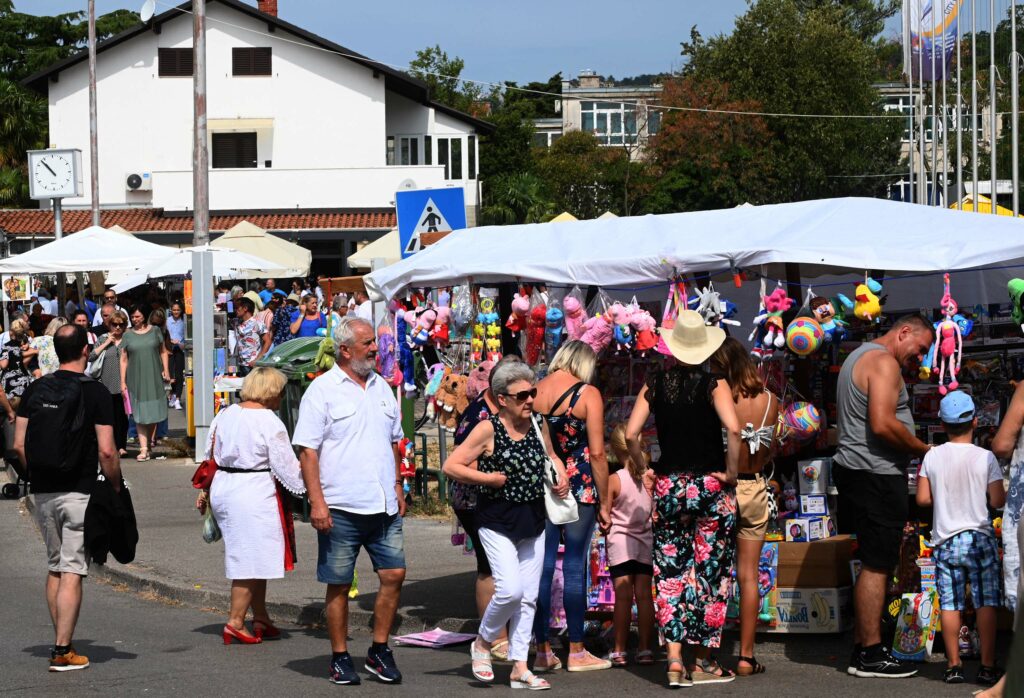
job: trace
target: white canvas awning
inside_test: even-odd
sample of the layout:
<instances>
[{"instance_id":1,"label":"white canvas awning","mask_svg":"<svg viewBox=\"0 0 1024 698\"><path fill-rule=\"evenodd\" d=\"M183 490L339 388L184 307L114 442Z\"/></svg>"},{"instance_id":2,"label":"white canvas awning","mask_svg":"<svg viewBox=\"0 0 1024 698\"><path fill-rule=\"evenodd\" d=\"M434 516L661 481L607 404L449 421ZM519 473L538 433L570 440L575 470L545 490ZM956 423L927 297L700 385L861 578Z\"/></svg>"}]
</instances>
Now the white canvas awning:
<instances>
[{"instance_id":1,"label":"white canvas awning","mask_svg":"<svg viewBox=\"0 0 1024 698\"><path fill-rule=\"evenodd\" d=\"M172 254L175 250L138 239L134 236L96 226L92 226L19 255L0 261L0 274L20 274L104 271L108 272L135 269L144 264L156 262Z\"/></svg>"},{"instance_id":2,"label":"white canvas awning","mask_svg":"<svg viewBox=\"0 0 1024 698\"><path fill-rule=\"evenodd\" d=\"M365 277L366 288L375 300L392 298L407 286L438 286L462 283L471 277L476 284L509 281L541 281L559 285L635 286L666 281L678 273L712 272L777 263L801 263L806 274L839 269L902 271L947 271L980 267L1024 257L1024 220L875 199L843 198L697 212L526 225L481 227L457 231L415 255Z\"/></svg>"},{"instance_id":3,"label":"white canvas awning","mask_svg":"<svg viewBox=\"0 0 1024 698\"><path fill-rule=\"evenodd\" d=\"M274 275L282 277L305 277L309 272L311 261L311 251L300 246L282 239L247 221L242 221L228 230L210 245L216 248L227 248L265 259L273 260L281 271ZM250 278L244 276L236 278Z\"/></svg>"},{"instance_id":4,"label":"white canvas awning","mask_svg":"<svg viewBox=\"0 0 1024 698\"><path fill-rule=\"evenodd\" d=\"M151 264L139 267L114 286L114 290L119 293L144 284L146 280L174 276L183 276L193 271L193 251L210 251L212 255L212 276L220 278L237 278L279 276L286 276L285 270L276 262L227 248L209 245L170 250L171 254L167 257Z\"/></svg>"},{"instance_id":5,"label":"white canvas awning","mask_svg":"<svg viewBox=\"0 0 1024 698\"><path fill-rule=\"evenodd\" d=\"M400 239L397 229L389 232L380 238L368 244L347 258L349 267L359 269L370 269L373 259L383 259L388 266L401 260Z\"/></svg>"}]
</instances>

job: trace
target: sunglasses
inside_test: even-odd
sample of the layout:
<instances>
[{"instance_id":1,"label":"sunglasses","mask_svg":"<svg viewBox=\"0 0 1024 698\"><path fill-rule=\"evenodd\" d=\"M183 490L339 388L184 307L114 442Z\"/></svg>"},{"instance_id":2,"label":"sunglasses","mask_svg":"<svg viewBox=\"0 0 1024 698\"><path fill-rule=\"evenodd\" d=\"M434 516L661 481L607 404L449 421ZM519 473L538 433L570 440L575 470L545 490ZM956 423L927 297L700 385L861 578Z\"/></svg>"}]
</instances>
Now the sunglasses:
<instances>
[{"instance_id":1,"label":"sunglasses","mask_svg":"<svg viewBox=\"0 0 1024 698\"><path fill-rule=\"evenodd\" d=\"M516 393L506 393L505 396L512 398L519 402L523 402L530 398L535 398L537 394L537 388L535 387L529 390L520 391Z\"/></svg>"},{"instance_id":2,"label":"sunglasses","mask_svg":"<svg viewBox=\"0 0 1024 698\"><path fill-rule=\"evenodd\" d=\"M111 323L111 327L122 327L120 328L126 327L126 323L120 322L116 322L118 323Z\"/></svg>"}]
</instances>

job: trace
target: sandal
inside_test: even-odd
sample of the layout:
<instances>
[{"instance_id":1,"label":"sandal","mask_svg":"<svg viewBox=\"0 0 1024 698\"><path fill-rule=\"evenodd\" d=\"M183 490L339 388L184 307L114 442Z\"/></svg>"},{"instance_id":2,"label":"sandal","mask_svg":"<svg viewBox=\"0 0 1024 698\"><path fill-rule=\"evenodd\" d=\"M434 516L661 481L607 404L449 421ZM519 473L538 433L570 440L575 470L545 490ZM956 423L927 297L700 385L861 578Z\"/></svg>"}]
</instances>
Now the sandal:
<instances>
[{"instance_id":1,"label":"sandal","mask_svg":"<svg viewBox=\"0 0 1024 698\"><path fill-rule=\"evenodd\" d=\"M675 659L669 658L667 661L667 672L666 672L668 687L673 689L692 686L693 682L688 675L681 659ZM676 671L671 670L673 666L678 666L680 670Z\"/></svg>"},{"instance_id":2,"label":"sandal","mask_svg":"<svg viewBox=\"0 0 1024 698\"><path fill-rule=\"evenodd\" d=\"M635 656L635 662L639 665L654 665L654 656L652 650L640 650Z\"/></svg>"},{"instance_id":3,"label":"sandal","mask_svg":"<svg viewBox=\"0 0 1024 698\"><path fill-rule=\"evenodd\" d=\"M252 624L253 626L254 634L264 640L271 640L281 638L281 630L268 621L258 620L254 619Z\"/></svg>"},{"instance_id":4,"label":"sandal","mask_svg":"<svg viewBox=\"0 0 1024 698\"><path fill-rule=\"evenodd\" d=\"M477 640L475 637L470 646L471 658L471 667L473 676L479 681L486 683L494 682L494 675L491 660L491 655L490 650L482 651L477 649Z\"/></svg>"},{"instance_id":5,"label":"sandal","mask_svg":"<svg viewBox=\"0 0 1024 698\"><path fill-rule=\"evenodd\" d=\"M698 664L691 672L691 677L694 684L704 684L727 683L735 680L736 674L730 670L726 669L720 665L714 656L711 656L706 659L699 660Z\"/></svg>"},{"instance_id":6,"label":"sandal","mask_svg":"<svg viewBox=\"0 0 1024 698\"><path fill-rule=\"evenodd\" d=\"M139 453L136 457L136 462L143 462L148 461L151 459L150 455L148 451L144 451Z\"/></svg>"},{"instance_id":7,"label":"sandal","mask_svg":"<svg viewBox=\"0 0 1024 698\"><path fill-rule=\"evenodd\" d=\"M510 688L515 689L540 690L547 690L551 688L550 684L546 680L536 676L535 674L528 670L518 677L510 677Z\"/></svg>"},{"instance_id":8,"label":"sandal","mask_svg":"<svg viewBox=\"0 0 1024 698\"><path fill-rule=\"evenodd\" d=\"M490 651L492 659L496 661L504 662L508 662L508 654L509 644L508 640L502 640L493 644Z\"/></svg>"},{"instance_id":9,"label":"sandal","mask_svg":"<svg viewBox=\"0 0 1024 698\"><path fill-rule=\"evenodd\" d=\"M739 656L737 661L744 662L749 666L742 666L738 664L735 671L738 676L748 676L765 673L766 667L758 662L755 657L751 656L749 657Z\"/></svg>"},{"instance_id":10,"label":"sandal","mask_svg":"<svg viewBox=\"0 0 1024 698\"><path fill-rule=\"evenodd\" d=\"M584 672L602 670L611 668L612 665L610 661L601 659L596 657L586 650L575 653L571 652L568 657L569 661L568 672ZM573 664L574 658L578 664ZM587 662L582 664L577 662Z\"/></svg>"},{"instance_id":11,"label":"sandal","mask_svg":"<svg viewBox=\"0 0 1024 698\"><path fill-rule=\"evenodd\" d=\"M628 665L628 656L626 652L613 652L608 653L607 660L610 661L613 667L624 667Z\"/></svg>"},{"instance_id":12,"label":"sandal","mask_svg":"<svg viewBox=\"0 0 1024 698\"><path fill-rule=\"evenodd\" d=\"M533 673L546 673L561 670L563 666L559 658L551 651L545 652L537 651L533 669ZM545 663L541 665L537 662L543 658Z\"/></svg>"}]
</instances>

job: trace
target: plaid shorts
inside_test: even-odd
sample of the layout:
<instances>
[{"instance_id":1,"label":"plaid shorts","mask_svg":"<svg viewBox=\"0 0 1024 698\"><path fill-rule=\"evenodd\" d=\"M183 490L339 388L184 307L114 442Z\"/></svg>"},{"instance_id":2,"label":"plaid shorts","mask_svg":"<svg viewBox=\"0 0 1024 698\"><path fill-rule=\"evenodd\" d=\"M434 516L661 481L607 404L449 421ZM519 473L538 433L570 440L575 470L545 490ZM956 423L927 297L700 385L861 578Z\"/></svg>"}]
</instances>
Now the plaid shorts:
<instances>
[{"instance_id":1,"label":"plaid shorts","mask_svg":"<svg viewBox=\"0 0 1024 698\"><path fill-rule=\"evenodd\" d=\"M936 563L938 589L941 610L964 610L966 596L965 583L970 583L973 604L975 608L1000 606L1001 602L1001 567L995 537L978 531L964 531L938 545L932 553Z\"/></svg>"}]
</instances>

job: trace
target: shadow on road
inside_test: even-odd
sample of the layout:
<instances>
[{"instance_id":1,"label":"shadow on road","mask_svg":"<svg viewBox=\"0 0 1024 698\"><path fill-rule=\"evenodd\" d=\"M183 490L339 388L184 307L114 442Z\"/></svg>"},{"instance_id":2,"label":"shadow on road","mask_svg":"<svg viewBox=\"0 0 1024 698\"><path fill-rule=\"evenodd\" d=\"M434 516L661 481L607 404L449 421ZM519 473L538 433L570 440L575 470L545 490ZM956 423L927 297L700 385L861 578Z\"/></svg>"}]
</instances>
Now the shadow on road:
<instances>
[{"instance_id":1,"label":"shadow on road","mask_svg":"<svg viewBox=\"0 0 1024 698\"><path fill-rule=\"evenodd\" d=\"M134 660L138 658L138 654L122 651L112 646L101 644L95 644L92 640L75 638L74 643L75 650L82 655L88 657L90 664L102 664L114 660ZM51 645L35 645L23 648L22 652L35 657L50 659Z\"/></svg>"}]
</instances>

